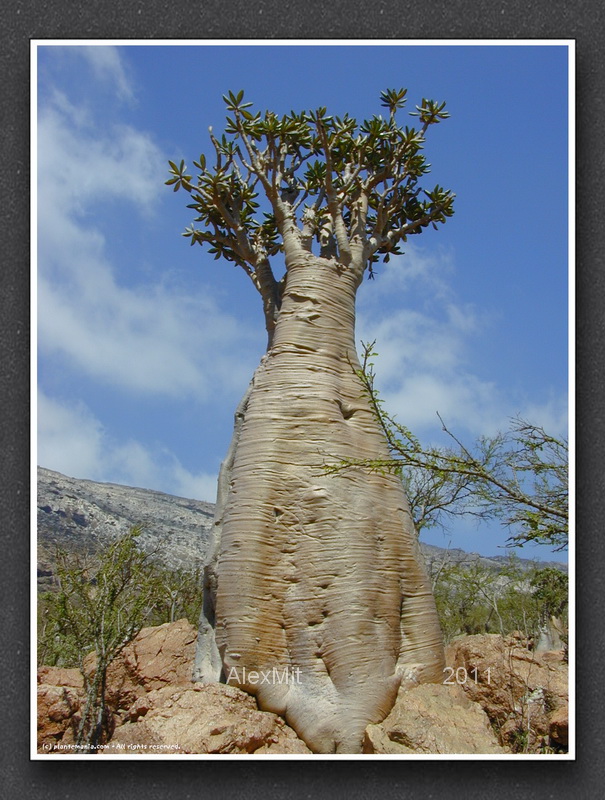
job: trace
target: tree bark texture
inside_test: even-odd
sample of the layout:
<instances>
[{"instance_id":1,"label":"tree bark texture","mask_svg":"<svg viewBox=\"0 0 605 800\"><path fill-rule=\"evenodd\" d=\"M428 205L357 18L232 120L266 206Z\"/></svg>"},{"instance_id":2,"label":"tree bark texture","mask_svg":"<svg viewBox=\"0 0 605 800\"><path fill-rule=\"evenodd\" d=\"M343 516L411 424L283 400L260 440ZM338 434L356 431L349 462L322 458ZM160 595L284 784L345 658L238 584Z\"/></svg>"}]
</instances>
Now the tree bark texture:
<instances>
[{"instance_id":1,"label":"tree bark texture","mask_svg":"<svg viewBox=\"0 0 605 800\"><path fill-rule=\"evenodd\" d=\"M442 638L431 591L402 485L397 476L376 474L358 467L327 475L322 466L345 459L378 459L389 453L355 370L360 368L355 349L355 295L361 278L335 261L305 253L288 265L287 281L270 348L263 359L238 410L234 438L219 481L214 543L207 558L205 603L200 628L195 678L204 681L226 680L255 695L261 709L281 714L315 753L358 753L367 724L381 721L391 709L401 683L441 681L444 663Z\"/></svg>"}]
</instances>

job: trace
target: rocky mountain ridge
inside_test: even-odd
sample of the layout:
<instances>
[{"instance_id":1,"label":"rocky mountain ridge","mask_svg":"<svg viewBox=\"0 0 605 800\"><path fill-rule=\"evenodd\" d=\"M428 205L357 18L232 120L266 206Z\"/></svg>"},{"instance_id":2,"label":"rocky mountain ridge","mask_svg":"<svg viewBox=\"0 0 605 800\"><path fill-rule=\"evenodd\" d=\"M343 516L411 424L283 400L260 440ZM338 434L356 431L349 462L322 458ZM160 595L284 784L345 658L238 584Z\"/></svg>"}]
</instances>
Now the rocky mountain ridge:
<instances>
[{"instance_id":1,"label":"rocky mountain ridge","mask_svg":"<svg viewBox=\"0 0 605 800\"><path fill-rule=\"evenodd\" d=\"M153 490L73 478L39 466L37 476L38 589L46 589L52 580L54 553L56 546L69 551L94 552L112 538L125 532L135 525L142 526L141 544L145 550L157 549L157 557L165 567L194 569L202 563L213 523L214 503L175 496ZM500 571L507 556L487 557L457 549L448 549L421 543L421 548L426 560L440 562L445 558L449 564L478 562L485 567ZM520 566L530 569L535 562L528 559L519 559ZM540 562L544 566L565 567L555 562Z\"/></svg>"},{"instance_id":2,"label":"rocky mountain ridge","mask_svg":"<svg viewBox=\"0 0 605 800\"><path fill-rule=\"evenodd\" d=\"M60 473L39 467L37 473L38 589L46 587L52 579L53 555L56 547L73 552L95 552L104 544L127 531L135 525L140 525L143 530L139 541L145 550L157 550L157 557L165 567L192 569L201 566L213 522L214 505L207 502L173 496L158 491L71 478Z\"/></svg>"}]
</instances>

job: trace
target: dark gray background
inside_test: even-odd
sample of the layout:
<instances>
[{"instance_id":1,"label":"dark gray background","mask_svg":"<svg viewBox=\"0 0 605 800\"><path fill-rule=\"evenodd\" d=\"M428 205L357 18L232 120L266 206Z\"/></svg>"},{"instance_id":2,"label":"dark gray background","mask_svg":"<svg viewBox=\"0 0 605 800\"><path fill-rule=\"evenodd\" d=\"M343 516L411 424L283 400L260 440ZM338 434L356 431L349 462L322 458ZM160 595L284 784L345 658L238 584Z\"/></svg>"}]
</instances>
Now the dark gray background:
<instances>
[{"instance_id":1,"label":"dark gray background","mask_svg":"<svg viewBox=\"0 0 605 800\"><path fill-rule=\"evenodd\" d=\"M230 2L226 0L69 0L5 2L0 12L1 173L0 347L2 480L0 486L2 552L1 569L2 666L1 781L7 798L159 798L291 798L469 798L592 798L599 795L604 781L602 728L603 644L603 446L603 265L605 214L604 181L605 15L599 2L544 0L476 3L451 0L348 2L333 0ZM202 39L207 38L428 39L576 39L577 46L577 557L578 561L577 650L578 737L576 762L498 761L323 761L320 756L311 761L77 762L29 762L29 383L30 310L29 305L29 60L29 39Z\"/></svg>"}]
</instances>

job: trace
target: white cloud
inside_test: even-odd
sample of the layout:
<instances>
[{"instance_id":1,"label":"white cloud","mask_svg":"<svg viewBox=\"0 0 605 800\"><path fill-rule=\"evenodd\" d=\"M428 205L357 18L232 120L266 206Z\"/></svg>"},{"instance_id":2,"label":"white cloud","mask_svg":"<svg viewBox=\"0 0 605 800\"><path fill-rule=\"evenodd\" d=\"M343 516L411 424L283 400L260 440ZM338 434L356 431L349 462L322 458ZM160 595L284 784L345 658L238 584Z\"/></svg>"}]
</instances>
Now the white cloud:
<instances>
[{"instance_id":1,"label":"white cloud","mask_svg":"<svg viewBox=\"0 0 605 800\"><path fill-rule=\"evenodd\" d=\"M175 486L174 493L178 496L205 500L209 502L215 502L216 498L217 484L218 475L205 472L195 474L188 471L177 463L174 469L174 474Z\"/></svg>"},{"instance_id":2,"label":"white cloud","mask_svg":"<svg viewBox=\"0 0 605 800\"><path fill-rule=\"evenodd\" d=\"M171 281L172 264L153 263L162 273L155 281L146 272L144 284L136 284L136 269L124 259L110 255L103 225L104 210L120 208L137 223L141 232L156 222L163 186L166 157L148 135L125 125L97 124L91 107L74 106L63 93L51 91L38 119L38 241L37 258L38 358L43 367L38 402L38 464L74 477L134 485L212 501L216 491L216 475L210 471L190 472L173 452L151 440L122 439L112 433L112 421L99 406L97 418L77 396L79 381L140 395L144 415L145 397L162 395L177 403L195 401L211 419L218 405L234 407L256 363L262 343L262 331L252 330L235 313L224 312L203 285L193 292ZM74 401L67 403L47 391L44 379L51 369L64 397L71 396ZM115 61L97 61L98 69L119 78ZM97 59L94 47L85 57Z\"/></svg>"},{"instance_id":3,"label":"white cloud","mask_svg":"<svg viewBox=\"0 0 605 800\"><path fill-rule=\"evenodd\" d=\"M200 289L196 295L165 283L137 286L124 286L116 265L109 260L105 239L95 213L100 204L122 202L132 204L127 213L146 212L152 225L154 209L163 186L163 165L166 160L149 137L126 126L100 131L86 115L79 114L61 95L55 101L41 112L38 128L39 171L38 196L38 326L41 355L58 354L80 372L121 389L209 399L220 391L238 392L252 368L258 333L250 331L235 316L222 312L214 300Z\"/></svg>"},{"instance_id":4,"label":"white cloud","mask_svg":"<svg viewBox=\"0 0 605 800\"><path fill-rule=\"evenodd\" d=\"M38 389L37 406L38 425L37 464L72 477L154 489L171 493L179 496L215 502L217 475L210 473L192 473L183 466L175 455L164 448L151 448L133 439L121 443L112 438L102 424L83 403L65 404Z\"/></svg>"},{"instance_id":5,"label":"white cloud","mask_svg":"<svg viewBox=\"0 0 605 800\"><path fill-rule=\"evenodd\" d=\"M562 396L557 397L552 396L542 403L531 402L526 404L518 413L519 417L541 427L548 433L556 437L568 438L568 429L569 415L567 398Z\"/></svg>"},{"instance_id":6,"label":"white cloud","mask_svg":"<svg viewBox=\"0 0 605 800\"><path fill-rule=\"evenodd\" d=\"M98 45L74 46L72 53L84 59L90 64L97 79L109 82L122 99L132 99L133 91L124 62L121 58L118 48L112 45L100 44Z\"/></svg>"},{"instance_id":7,"label":"white cloud","mask_svg":"<svg viewBox=\"0 0 605 800\"><path fill-rule=\"evenodd\" d=\"M103 430L101 425L83 404L75 403L69 407L61 404L38 390L37 409L38 428L37 459L38 464L74 477L87 477L99 479L102 471L100 464L100 455L102 450Z\"/></svg>"},{"instance_id":8,"label":"white cloud","mask_svg":"<svg viewBox=\"0 0 605 800\"><path fill-rule=\"evenodd\" d=\"M500 386L498 374L492 379L480 378L472 369L473 339L484 336L490 321L485 313L458 302L450 281L453 271L452 259L448 253L438 251L429 256L417 247L408 247L407 256L395 259L377 271L377 278L360 297L357 339L376 342L376 384L388 413L396 416L399 422L420 434L439 428L438 412L452 431L463 431L472 435L491 435L508 428L510 418L520 412L506 386ZM552 400L546 405L527 406L527 418L534 422L543 419L553 426L548 430L559 430L565 415L563 403Z\"/></svg>"},{"instance_id":9,"label":"white cloud","mask_svg":"<svg viewBox=\"0 0 605 800\"><path fill-rule=\"evenodd\" d=\"M454 274L454 264L453 253L439 247L429 251L411 242L404 244L405 252L401 255L392 257L386 264L381 263L375 267L375 278L371 281L366 281L360 289L360 298L363 304L375 308L382 305L386 299L405 296L412 287L417 293L420 289L432 300L443 301L451 298L452 290L448 279Z\"/></svg>"},{"instance_id":10,"label":"white cloud","mask_svg":"<svg viewBox=\"0 0 605 800\"><path fill-rule=\"evenodd\" d=\"M404 379L398 387L391 391L383 393L386 409L397 416L397 420L413 431L440 425L438 413L451 430L459 430L461 426L475 434L486 434L495 433L502 419L502 405L495 385L479 381L476 377L470 374L448 375L441 376L420 372Z\"/></svg>"},{"instance_id":11,"label":"white cloud","mask_svg":"<svg viewBox=\"0 0 605 800\"><path fill-rule=\"evenodd\" d=\"M41 276L38 283L40 353L46 354L58 353L68 358L72 366L94 378L122 389L164 394L175 397L186 395L204 401L224 392L231 392L241 387L248 365L239 359L237 343L243 336L242 326L235 320L221 313L208 297L186 295L159 286L136 291L120 287L110 279L95 292L91 288L70 292L66 282L58 285ZM216 358L217 352L224 352L231 347L231 357Z\"/></svg>"},{"instance_id":12,"label":"white cloud","mask_svg":"<svg viewBox=\"0 0 605 800\"><path fill-rule=\"evenodd\" d=\"M165 158L149 136L125 124L111 124L99 129L93 116L81 107L73 106L64 95L55 92L52 102L40 110L37 129L39 222L44 224L47 213L64 214L85 213L90 202L98 203L108 199L122 199L133 202L140 209L148 209L156 202L163 187ZM53 234L51 224L41 230L48 235Z\"/></svg>"}]
</instances>

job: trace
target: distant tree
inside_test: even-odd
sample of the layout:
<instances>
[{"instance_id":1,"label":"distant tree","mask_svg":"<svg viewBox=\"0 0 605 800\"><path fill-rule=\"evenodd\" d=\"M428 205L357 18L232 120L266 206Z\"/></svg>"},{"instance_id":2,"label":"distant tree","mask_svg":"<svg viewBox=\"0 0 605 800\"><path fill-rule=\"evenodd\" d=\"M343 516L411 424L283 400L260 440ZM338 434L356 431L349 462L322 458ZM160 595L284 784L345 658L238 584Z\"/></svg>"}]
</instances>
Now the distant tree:
<instances>
[{"instance_id":1,"label":"distant tree","mask_svg":"<svg viewBox=\"0 0 605 800\"><path fill-rule=\"evenodd\" d=\"M224 134L209 133L213 151L194 160L195 180L184 162L170 162L169 186L189 193L196 218L184 235L223 261L242 269L261 296L268 348L236 413L234 435L220 474L214 534L205 576L206 592L198 639L197 679L216 682L224 672L251 673L266 664L277 668L300 667L303 676L298 687L244 681L238 685L256 696L261 708L282 712L315 752L360 752L365 725L389 712L401 681L441 681L444 650L434 603L400 481L389 475L370 477L364 469L330 477L320 474L325 452L334 452L337 458L381 458L389 453L352 365L359 365L355 347L355 296L365 274L372 278L377 264L400 252L407 238L446 221L453 213L454 194L440 186L422 188L429 166L424 153L427 131L448 117L444 103L423 99L414 112L418 127L401 126L396 117L406 102L406 89L389 89L380 94L385 116L374 115L359 123L349 115L333 116L325 108L287 113L253 112L242 91L224 96L228 115Z\"/></svg>"},{"instance_id":2,"label":"distant tree","mask_svg":"<svg viewBox=\"0 0 605 800\"><path fill-rule=\"evenodd\" d=\"M552 617L559 618L563 615L568 605L568 576L562 571L552 567L544 567L535 570L530 581L533 588L533 593L541 608L541 621L546 622Z\"/></svg>"},{"instance_id":3,"label":"distant tree","mask_svg":"<svg viewBox=\"0 0 605 800\"><path fill-rule=\"evenodd\" d=\"M490 591L495 585L497 574L493 571L486 568L477 561L474 560L468 563L452 562L442 566L436 578L434 592L439 615L446 642L461 634L470 635L489 632L489 621L493 613L493 608L489 601Z\"/></svg>"},{"instance_id":4,"label":"distant tree","mask_svg":"<svg viewBox=\"0 0 605 800\"><path fill-rule=\"evenodd\" d=\"M140 527L133 527L130 531L103 548L93 560L58 550L56 556L56 570L57 590L47 597L42 645L47 651L59 651L62 658L68 661L73 659L82 673L86 698L75 740L76 744L92 753L108 734L108 718L106 706L106 683L108 667L140 630L153 609L157 586L149 555L137 548L137 539L141 533ZM94 666L85 663L86 657L93 652L97 655Z\"/></svg>"},{"instance_id":5,"label":"distant tree","mask_svg":"<svg viewBox=\"0 0 605 800\"><path fill-rule=\"evenodd\" d=\"M156 599L150 624L161 624L185 618L194 625L198 624L202 603L202 577L200 569L188 570L182 568L174 569L161 568L154 563L153 574L157 588Z\"/></svg>"},{"instance_id":6,"label":"distant tree","mask_svg":"<svg viewBox=\"0 0 605 800\"><path fill-rule=\"evenodd\" d=\"M376 354L372 343L364 346L363 364L357 371L375 416L383 431L389 446L389 454L386 458L368 459L345 459L326 469L332 472L361 466L379 473L394 473L401 477L407 489L413 515L418 529L443 524L448 516L472 515L482 518L497 518L512 531L508 544L519 546L532 542L563 550L568 546L568 445L565 439L552 436L539 426L518 418L511 422L510 430L491 437L481 437L472 445L466 446L450 431L440 417L442 428L454 445L449 447L425 446L407 429L386 412L374 384L375 376L372 359Z\"/></svg>"}]
</instances>

